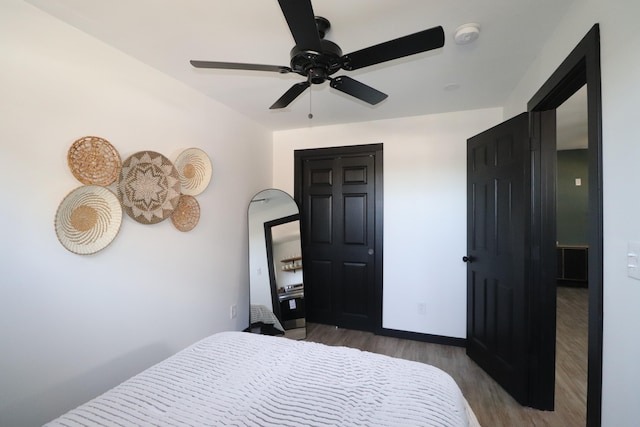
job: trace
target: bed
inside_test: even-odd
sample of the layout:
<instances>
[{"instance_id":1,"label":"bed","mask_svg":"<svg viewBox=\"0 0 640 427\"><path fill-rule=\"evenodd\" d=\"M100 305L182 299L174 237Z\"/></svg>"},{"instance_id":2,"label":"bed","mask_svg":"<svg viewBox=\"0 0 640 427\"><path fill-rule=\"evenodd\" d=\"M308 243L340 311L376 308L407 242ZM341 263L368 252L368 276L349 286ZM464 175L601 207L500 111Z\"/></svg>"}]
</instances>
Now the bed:
<instances>
[{"instance_id":1,"label":"bed","mask_svg":"<svg viewBox=\"0 0 640 427\"><path fill-rule=\"evenodd\" d=\"M454 380L446 373L432 366L344 347L332 347L321 344L242 332L223 332L207 337L86 403L50 422L45 426L220 426L434 426L479 427L478 422Z\"/></svg>"},{"instance_id":2,"label":"bed","mask_svg":"<svg viewBox=\"0 0 640 427\"><path fill-rule=\"evenodd\" d=\"M256 328L264 334L271 335L284 335L285 331L282 325L276 316L269 308L263 305L256 305L252 304L250 307L250 329L253 330Z\"/></svg>"}]
</instances>

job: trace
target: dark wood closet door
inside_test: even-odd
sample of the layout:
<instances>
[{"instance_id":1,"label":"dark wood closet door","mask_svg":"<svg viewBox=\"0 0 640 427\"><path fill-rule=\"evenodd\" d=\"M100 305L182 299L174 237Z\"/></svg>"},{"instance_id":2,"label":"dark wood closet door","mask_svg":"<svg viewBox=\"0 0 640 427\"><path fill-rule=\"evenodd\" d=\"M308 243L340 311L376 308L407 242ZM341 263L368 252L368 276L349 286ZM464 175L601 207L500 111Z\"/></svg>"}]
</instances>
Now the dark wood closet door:
<instances>
[{"instance_id":1,"label":"dark wood closet door","mask_svg":"<svg viewBox=\"0 0 640 427\"><path fill-rule=\"evenodd\" d=\"M375 210L375 155L353 155L340 157L308 158L302 162L302 216L305 296L308 321L334 325L346 328L372 331L378 326L376 301Z\"/></svg>"}]
</instances>

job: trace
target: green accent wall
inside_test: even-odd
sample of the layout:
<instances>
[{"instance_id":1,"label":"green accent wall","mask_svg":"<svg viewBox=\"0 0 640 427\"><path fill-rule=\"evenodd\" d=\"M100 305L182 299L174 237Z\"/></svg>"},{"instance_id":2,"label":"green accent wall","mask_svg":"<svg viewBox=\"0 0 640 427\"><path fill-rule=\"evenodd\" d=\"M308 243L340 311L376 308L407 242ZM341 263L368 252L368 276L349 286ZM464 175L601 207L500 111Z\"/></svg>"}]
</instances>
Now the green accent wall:
<instances>
[{"instance_id":1,"label":"green accent wall","mask_svg":"<svg viewBox=\"0 0 640 427\"><path fill-rule=\"evenodd\" d=\"M557 240L559 245L588 245L588 149L583 149L558 151L557 156ZM576 178L581 179L581 186L576 185Z\"/></svg>"}]
</instances>

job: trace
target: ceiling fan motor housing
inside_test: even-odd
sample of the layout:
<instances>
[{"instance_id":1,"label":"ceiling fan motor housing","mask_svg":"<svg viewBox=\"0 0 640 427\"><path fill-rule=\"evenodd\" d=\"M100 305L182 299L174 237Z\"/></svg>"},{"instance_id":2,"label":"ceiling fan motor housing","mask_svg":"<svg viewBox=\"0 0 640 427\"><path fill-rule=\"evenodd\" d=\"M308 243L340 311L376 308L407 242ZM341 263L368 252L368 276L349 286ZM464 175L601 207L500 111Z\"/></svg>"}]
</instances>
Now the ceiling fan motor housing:
<instances>
[{"instance_id":1,"label":"ceiling fan motor housing","mask_svg":"<svg viewBox=\"0 0 640 427\"><path fill-rule=\"evenodd\" d=\"M290 53L291 60L290 67L292 71L307 77L311 83L316 84L322 83L331 75L338 71L341 67L342 51L338 45L322 38L320 41L322 48L322 52L317 52L295 46Z\"/></svg>"}]
</instances>

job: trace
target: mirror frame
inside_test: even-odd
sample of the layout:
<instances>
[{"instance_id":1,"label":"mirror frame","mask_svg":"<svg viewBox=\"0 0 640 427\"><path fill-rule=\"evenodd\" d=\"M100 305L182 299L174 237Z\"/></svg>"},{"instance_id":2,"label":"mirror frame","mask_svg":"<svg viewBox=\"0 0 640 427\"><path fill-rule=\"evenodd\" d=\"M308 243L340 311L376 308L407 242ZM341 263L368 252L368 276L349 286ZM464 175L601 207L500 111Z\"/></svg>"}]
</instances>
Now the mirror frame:
<instances>
[{"instance_id":1,"label":"mirror frame","mask_svg":"<svg viewBox=\"0 0 640 427\"><path fill-rule=\"evenodd\" d=\"M305 298L297 292L298 276L285 276L280 283L278 257L288 258L279 247L280 241L287 244L282 249L293 250L288 244L293 232L286 224L297 224L300 246L296 251L302 255L302 233L300 227L301 216L298 203L285 191L275 188L266 188L256 193L249 202L247 213L249 236L249 319L248 332L275 335L276 330L283 332L285 337L298 340L306 338L306 319L303 300L298 304L291 304L287 307L280 303L280 296L286 300L292 298ZM287 284L291 284L291 291L284 294L278 293L280 284L284 286L284 290L288 289ZM273 228L280 225L287 226L287 232L283 234ZM255 318L252 318L254 305L265 305L257 310ZM253 321L261 323L259 330L253 326ZM283 314L288 318L288 326L284 326ZM304 283L304 270L300 269L301 279ZM273 205L260 207L260 205L273 203ZM270 313L262 312L265 308Z\"/></svg>"},{"instance_id":2,"label":"mirror frame","mask_svg":"<svg viewBox=\"0 0 640 427\"><path fill-rule=\"evenodd\" d=\"M294 214L289 216L280 218L270 221L264 223L266 249L267 257L267 261L269 272L269 277L271 288L272 301L273 311L277 318L282 322L282 317L280 307L280 302L277 291L277 285L274 260L273 255L273 246L272 227L300 220L300 214Z\"/></svg>"}]
</instances>

